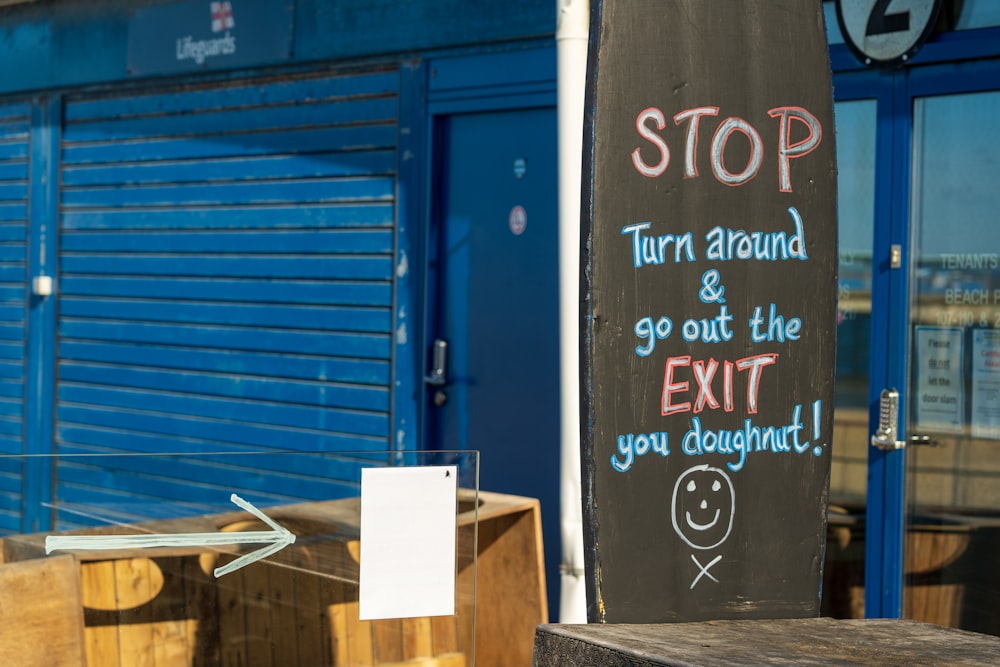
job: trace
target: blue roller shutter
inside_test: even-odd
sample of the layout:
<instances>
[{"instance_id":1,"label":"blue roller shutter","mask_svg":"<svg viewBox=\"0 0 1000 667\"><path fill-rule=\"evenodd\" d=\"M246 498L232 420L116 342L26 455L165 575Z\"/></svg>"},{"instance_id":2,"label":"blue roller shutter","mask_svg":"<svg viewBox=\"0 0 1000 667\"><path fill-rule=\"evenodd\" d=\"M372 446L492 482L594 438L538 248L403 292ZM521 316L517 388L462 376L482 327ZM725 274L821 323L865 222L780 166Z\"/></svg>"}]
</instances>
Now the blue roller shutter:
<instances>
[{"instance_id":1,"label":"blue roller shutter","mask_svg":"<svg viewBox=\"0 0 1000 667\"><path fill-rule=\"evenodd\" d=\"M19 455L24 453L24 398L26 349L25 344L29 160L30 147L31 107L29 103L0 105L0 455ZM18 532L22 529L23 491L23 461L18 458L0 458L0 532Z\"/></svg>"},{"instance_id":2,"label":"blue roller shutter","mask_svg":"<svg viewBox=\"0 0 1000 667\"><path fill-rule=\"evenodd\" d=\"M66 102L62 135L56 436L59 453L259 450L360 451L384 459L390 447L398 94L399 72L389 70L208 85L138 93L70 98ZM129 497L92 486L93 467L76 461L59 463L57 493L60 504L160 498L218 501L220 480L232 475L221 456L219 467L147 469L140 458L115 483ZM354 470L279 470L265 478L245 472L241 482L256 484L276 500L295 499L306 477L315 474L342 476L344 493L353 493Z\"/></svg>"}]
</instances>

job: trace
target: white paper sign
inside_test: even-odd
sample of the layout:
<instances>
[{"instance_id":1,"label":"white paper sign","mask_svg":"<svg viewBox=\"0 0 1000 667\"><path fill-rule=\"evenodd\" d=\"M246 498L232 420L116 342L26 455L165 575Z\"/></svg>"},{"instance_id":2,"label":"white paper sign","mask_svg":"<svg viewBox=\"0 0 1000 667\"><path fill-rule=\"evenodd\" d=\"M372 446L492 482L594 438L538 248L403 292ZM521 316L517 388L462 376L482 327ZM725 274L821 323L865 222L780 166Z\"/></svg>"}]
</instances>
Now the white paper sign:
<instances>
[{"instance_id":1,"label":"white paper sign","mask_svg":"<svg viewBox=\"0 0 1000 667\"><path fill-rule=\"evenodd\" d=\"M941 432L959 432L963 429L964 423L963 329L922 326L917 326L915 342L916 350L917 375L916 420L916 427Z\"/></svg>"},{"instance_id":2,"label":"white paper sign","mask_svg":"<svg viewBox=\"0 0 1000 667\"><path fill-rule=\"evenodd\" d=\"M360 620L450 615L455 614L457 466L428 466L419 467L364 468L361 477L360 580L359 584Z\"/></svg>"},{"instance_id":3,"label":"white paper sign","mask_svg":"<svg viewBox=\"0 0 1000 667\"><path fill-rule=\"evenodd\" d=\"M977 329L973 333L972 388L972 402L971 430L973 437L983 438L1000 439L1000 331L993 330Z\"/></svg>"}]
</instances>

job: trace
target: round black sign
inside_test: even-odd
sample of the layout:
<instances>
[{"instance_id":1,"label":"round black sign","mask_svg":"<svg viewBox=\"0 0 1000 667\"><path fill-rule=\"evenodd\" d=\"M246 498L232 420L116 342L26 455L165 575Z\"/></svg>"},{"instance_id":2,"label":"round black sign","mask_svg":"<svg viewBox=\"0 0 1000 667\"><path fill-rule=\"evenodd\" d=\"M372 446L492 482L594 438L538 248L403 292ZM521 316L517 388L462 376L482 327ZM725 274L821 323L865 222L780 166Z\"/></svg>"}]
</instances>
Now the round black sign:
<instances>
[{"instance_id":1,"label":"round black sign","mask_svg":"<svg viewBox=\"0 0 1000 667\"><path fill-rule=\"evenodd\" d=\"M895 66L908 62L925 43L933 29L941 6L941 0L837 0L836 6L839 25L847 44L864 65Z\"/></svg>"}]
</instances>

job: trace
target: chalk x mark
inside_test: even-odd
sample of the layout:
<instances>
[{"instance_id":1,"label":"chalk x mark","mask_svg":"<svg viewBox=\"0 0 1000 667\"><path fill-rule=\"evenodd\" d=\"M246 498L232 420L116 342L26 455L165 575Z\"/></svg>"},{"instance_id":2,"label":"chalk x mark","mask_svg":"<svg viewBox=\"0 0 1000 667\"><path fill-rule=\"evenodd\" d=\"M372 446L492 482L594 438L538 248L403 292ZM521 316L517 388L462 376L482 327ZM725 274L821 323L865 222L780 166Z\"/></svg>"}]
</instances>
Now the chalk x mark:
<instances>
[{"instance_id":1,"label":"chalk x mark","mask_svg":"<svg viewBox=\"0 0 1000 667\"><path fill-rule=\"evenodd\" d=\"M48 535L45 541L46 554L59 550L112 550L136 548L177 547L212 547L245 544L270 543L267 546L239 557L229 563L214 570L214 576L218 578L260 560L268 557L295 542L297 536L271 519L247 501L233 493L230 500L239 507L251 513L273 529L269 531L252 531L228 533L194 533L115 535Z\"/></svg>"},{"instance_id":2,"label":"chalk x mark","mask_svg":"<svg viewBox=\"0 0 1000 667\"><path fill-rule=\"evenodd\" d=\"M694 588L703 576L705 576L719 584L719 580L708 571L713 566L723 558L721 554L717 556L706 565L702 565L692 553L691 557L692 561L696 564L700 571L693 581L689 590Z\"/></svg>"}]
</instances>

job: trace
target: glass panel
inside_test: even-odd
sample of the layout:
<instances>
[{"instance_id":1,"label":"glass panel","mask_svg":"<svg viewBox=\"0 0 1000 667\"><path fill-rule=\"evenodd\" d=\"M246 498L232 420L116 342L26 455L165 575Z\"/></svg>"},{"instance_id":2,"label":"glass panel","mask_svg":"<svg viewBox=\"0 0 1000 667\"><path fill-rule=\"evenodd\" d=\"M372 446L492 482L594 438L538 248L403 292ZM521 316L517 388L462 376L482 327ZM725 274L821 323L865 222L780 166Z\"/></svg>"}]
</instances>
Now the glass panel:
<instances>
[{"instance_id":1,"label":"glass panel","mask_svg":"<svg viewBox=\"0 0 1000 667\"><path fill-rule=\"evenodd\" d=\"M537 500L478 491L478 452L402 452L391 457L364 452L256 452L175 454L0 456L0 469L16 469L30 462L61 474L56 499L45 506L57 528L48 534L4 535L0 541L0 582L19 581L4 599L21 614L27 609L39 627L50 622L50 609L63 609L59 653L45 653L57 664L83 664L82 653L90 664L157 665L273 664L305 665L440 664L474 666L477 641L530 656L534 627L530 605L540 610L543 601L527 594L541 589L540 545L536 544ZM504 632L476 631L476 591L495 596L506 614L494 624ZM406 575L371 578L372 554L393 547L382 560ZM486 544L510 567L477 569L477 547ZM373 518L398 527L390 538L370 538ZM372 477L381 478L382 494L373 493ZM436 574L434 591L427 587L428 573ZM395 583L390 591L378 590L388 578ZM520 615L529 620L512 633ZM435 497L432 513L426 509L429 495ZM477 540L482 526L489 541Z\"/></svg>"},{"instance_id":2,"label":"glass panel","mask_svg":"<svg viewBox=\"0 0 1000 667\"><path fill-rule=\"evenodd\" d=\"M963 30L996 26L1000 26L1000 4L995 0L963 0L956 25L956 30Z\"/></svg>"},{"instance_id":3,"label":"glass panel","mask_svg":"<svg viewBox=\"0 0 1000 667\"><path fill-rule=\"evenodd\" d=\"M904 614L910 618L1000 635L1000 616L995 611L1000 595L1000 576L994 562L1000 550L1000 235L997 228L1000 194L995 178L1000 171L1000 135L988 130L1000 124L1000 91L916 99L914 109L912 230L914 234L907 435L924 443L908 447L908 508L905 563Z\"/></svg>"},{"instance_id":4,"label":"glass panel","mask_svg":"<svg viewBox=\"0 0 1000 667\"><path fill-rule=\"evenodd\" d=\"M822 3L827 33L827 40L829 45L838 44L843 44L845 41L840 29L837 17L835 1L827 0Z\"/></svg>"},{"instance_id":5,"label":"glass panel","mask_svg":"<svg viewBox=\"0 0 1000 667\"><path fill-rule=\"evenodd\" d=\"M871 319L872 252L875 202L874 181L876 117L876 100L840 102L835 105L838 164L839 288L834 436L831 478L830 530L823 596L824 616L863 618L864 577L863 572L864 544L864 513L867 473L869 351Z\"/></svg>"}]
</instances>

